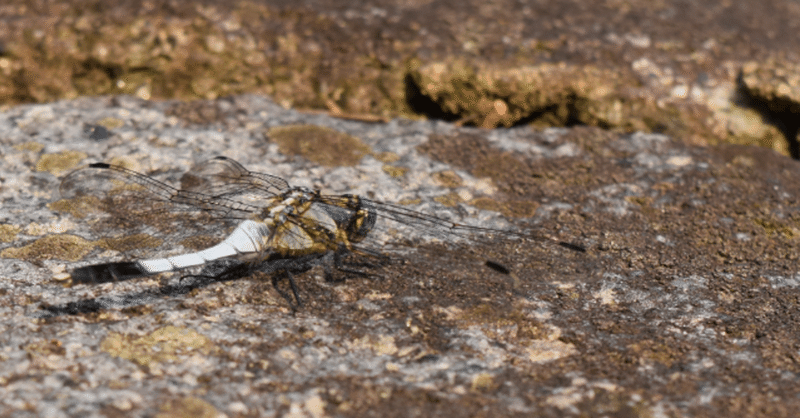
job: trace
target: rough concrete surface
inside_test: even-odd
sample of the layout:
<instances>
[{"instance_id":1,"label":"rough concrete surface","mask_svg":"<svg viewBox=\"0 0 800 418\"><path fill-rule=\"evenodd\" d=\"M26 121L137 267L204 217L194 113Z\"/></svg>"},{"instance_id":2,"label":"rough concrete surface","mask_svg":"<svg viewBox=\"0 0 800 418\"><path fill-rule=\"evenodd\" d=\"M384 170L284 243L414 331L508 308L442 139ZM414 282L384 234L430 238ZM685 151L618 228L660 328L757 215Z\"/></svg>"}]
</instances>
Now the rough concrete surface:
<instances>
[{"instance_id":1,"label":"rough concrete surface","mask_svg":"<svg viewBox=\"0 0 800 418\"><path fill-rule=\"evenodd\" d=\"M659 134L613 134L594 128L535 130L525 127L489 131L437 122L393 121L385 125L356 122L286 110L256 95L196 104L221 115L204 126L184 121L185 105L120 97L17 107L0 114L3 162L2 213L2 326L4 338L0 370L3 413L38 415L167 415L196 411L233 416L294 414L316 416L608 415L619 416L748 415L789 416L798 405L798 193L798 164L769 150L736 146L696 148ZM195 281L174 275L109 285L62 287L64 268L120 257L95 247L87 225L57 208L59 176L87 161L117 161L174 183L192 164L218 154L237 159L247 166L334 193L353 192L382 200L408 203L410 208L490 226L536 232L543 240L506 239L472 245L420 242L369 277L346 277L330 284L318 268L297 277L306 305L295 310L263 274L225 281ZM347 165L321 165L314 155L287 151L267 133L304 123L311 134L327 131L358 140L356 148L367 154ZM559 241L584 247L585 253L555 244ZM105 138L90 138L105 125Z\"/></svg>"},{"instance_id":2,"label":"rough concrete surface","mask_svg":"<svg viewBox=\"0 0 800 418\"><path fill-rule=\"evenodd\" d=\"M800 267L800 195L798 152L798 38L800 3L791 0L756 2L618 1L467 1L277 2L89 1L9 0L0 6L0 390L0 416L425 416L792 417L800 407ZM471 240L432 240L407 229L408 242L384 250L391 259L362 276L318 267L295 276L304 305L294 306L286 280L273 286L271 275L257 272L235 277L164 275L113 284L67 286L70 268L145 254L148 248L113 249L149 241L104 240L79 209L59 199L60 178L90 161L113 162L176 185L195 164L222 154L252 169L333 194L352 193L471 225L525 234L483 234Z\"/></svg>"}]
</instances>

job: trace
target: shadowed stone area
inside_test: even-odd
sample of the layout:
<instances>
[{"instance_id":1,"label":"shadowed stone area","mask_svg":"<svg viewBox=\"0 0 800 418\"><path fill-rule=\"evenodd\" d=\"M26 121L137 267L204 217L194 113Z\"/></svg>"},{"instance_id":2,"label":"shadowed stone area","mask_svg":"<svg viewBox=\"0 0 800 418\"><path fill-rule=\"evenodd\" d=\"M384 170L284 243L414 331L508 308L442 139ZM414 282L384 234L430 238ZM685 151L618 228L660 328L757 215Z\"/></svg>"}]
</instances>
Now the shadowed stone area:
<instances>
[{"instance_id":1,"label":"shadowed stone area","mask_svg":"<svg viewBox=\"0 0 800 418\"><path fill-rule=\"evenodd\" d=\"M555 126L589 125L621 132L643 131L664 133L700 144L731 143L762 146L798 158L796 94L786 94L798 77L798 37L788 35L800 30L800 4L792 0L708 3L680 1L515 1L372 1L355 3L341 0L272 1L252 0L223 1L139 0L112 2L97 0L7 0L0 7L0 104L43 102L86 95L127 94L146 99L211 99L245 93L268 94L284 107L312 109L359 120L384 121L397 116L444 119L467 125L488 127L520 125ZM182 114L191 120L215 117L199 108Z\"/></svg>"}]
</instances>

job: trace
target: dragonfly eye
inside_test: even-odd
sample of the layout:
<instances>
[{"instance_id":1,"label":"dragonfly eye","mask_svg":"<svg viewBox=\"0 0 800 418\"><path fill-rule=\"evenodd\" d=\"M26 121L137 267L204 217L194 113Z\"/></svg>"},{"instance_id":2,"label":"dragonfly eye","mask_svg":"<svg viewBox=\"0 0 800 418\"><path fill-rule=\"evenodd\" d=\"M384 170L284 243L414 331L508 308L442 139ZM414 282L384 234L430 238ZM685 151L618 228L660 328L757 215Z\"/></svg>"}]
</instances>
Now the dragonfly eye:
<instances>
[{"instance_id":1,"label":"dragonfly eye","mask_svg":"<svg viewBox=\"0 0 800 418\"><path fill-rule=\"evenodd\" d=\"M358 242L364 239L373 229L376 223L378 214L374 207L365 208L359 209L353 217L346 229L349 241L354 242Z\"/></svg>"}]
</instances>

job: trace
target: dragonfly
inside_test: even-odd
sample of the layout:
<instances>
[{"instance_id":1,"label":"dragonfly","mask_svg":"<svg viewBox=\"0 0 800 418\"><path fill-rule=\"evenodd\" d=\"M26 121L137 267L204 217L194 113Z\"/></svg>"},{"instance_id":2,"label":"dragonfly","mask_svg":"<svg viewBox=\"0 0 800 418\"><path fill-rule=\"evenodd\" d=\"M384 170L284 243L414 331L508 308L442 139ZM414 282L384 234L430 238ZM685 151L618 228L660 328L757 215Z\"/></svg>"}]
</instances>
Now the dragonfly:
<instances>
[{"instance_id":1,"label":"dragonfly","mask_svg":"<svg viewBox=\"0 0 800 418\"><path fill-rule=\"evenodd\" d=\"M510 231L466 225L410 209L402 205L382 202L353 194L327 195L309 188L292 186L281 177L250 171L232 159L220 156L199 164L181 177L180 188L118 165L94 163L68 174L61 182L60 191L71 215L84 219L102 239L101 246L127 255L132 260L108 262L74 268L70 272L72 284L96 284L121 281L205 266L215 262L235 261L234 266L247 266L246 271L257 270L273 273L273 285L277 288L278 278L287 277L296 305L302 304L293 275L331 259L334 267L346 273L364 274L363 268L379 265L389 257L385 253L430 239L471 242L495 236L543 239L539 236ZM344 256L358 254L377 260L373 263L344 263Z\"/></svg>"}]
</instances>

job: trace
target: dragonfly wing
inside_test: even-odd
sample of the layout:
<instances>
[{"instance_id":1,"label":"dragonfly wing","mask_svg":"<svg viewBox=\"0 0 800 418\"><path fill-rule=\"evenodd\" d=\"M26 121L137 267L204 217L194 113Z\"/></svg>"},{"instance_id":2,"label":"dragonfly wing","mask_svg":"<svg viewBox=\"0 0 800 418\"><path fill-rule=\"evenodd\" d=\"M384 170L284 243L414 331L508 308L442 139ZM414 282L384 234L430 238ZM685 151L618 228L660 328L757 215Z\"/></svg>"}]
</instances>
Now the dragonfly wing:
<instances>
[{"instance_id":1,"label":"dragonfly wing","mask_svg":"<svg viewBox=\"0 0 800 418\"><path fill-rule=\"evenodd\" d=\"M58 206L76 217L85 219L91 226L94 235L104 238L103 246L126 253L131 257L146 256L157 251L169 251L179 247L196 249L215 244L233 229L238 220L249 216L249 208L236 201L178 189L150 177L119 166L98 163L73 171L62 180L60 191L63 199Z\"/></svg>"},{"instance_id":2,"label":"dragonfly wing","mask_svg":"<svg viewBox=\"0 0 800 418\"><path fill-rule=\"evenodd\" d=\"M263 173L251 172L237 162L226 157L216 157L199 164L181 178L181 189L219 198L231 199L258 207L262 207L282 193L290 189L290 185L284 180L279 177Z\"/></svg>"},{"instance_id":3,"label":"dragonfly wing","mask_svg":"<svg viewBox=\"0 0 800 418\"><path fill-rule=\"evenodd\" d=\"M378 250L390 249L397 246L407 247L422 242L435 240L448 243L491 244L496 238L541 240L546 238L534 234L474 226L459 223L413 210L405 206L366 199L358 196L325 196L320 198L331 207L329 211L333 213L340 211L342 218L353 215L360 211L368 211L370 215L355 240L359 241L362 247Z\"/></svg>"}]
</instances>

